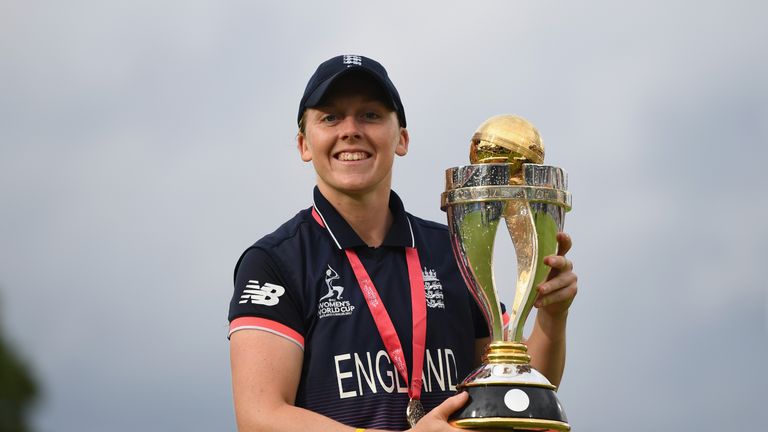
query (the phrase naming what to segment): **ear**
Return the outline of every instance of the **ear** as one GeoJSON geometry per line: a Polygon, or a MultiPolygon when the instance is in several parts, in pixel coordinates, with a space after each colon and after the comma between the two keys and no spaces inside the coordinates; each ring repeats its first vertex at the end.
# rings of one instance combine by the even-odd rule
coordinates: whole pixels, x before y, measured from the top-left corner
{"type": "Polygon", "coordinates": [[[399,141],[396,147],[395,152],[398,156],[404,156],[408,153],[409,138],[409,134],[406,128],[400,127],[400,134],[399,141]]]}
{"type": "Polygon", "coordinates": [[[311,151],[309,147],[309,143],[304,133],[299,132],[297,136],[297,149],[303,162],[310,162],[312,159],[312,155],[311,151]]]}

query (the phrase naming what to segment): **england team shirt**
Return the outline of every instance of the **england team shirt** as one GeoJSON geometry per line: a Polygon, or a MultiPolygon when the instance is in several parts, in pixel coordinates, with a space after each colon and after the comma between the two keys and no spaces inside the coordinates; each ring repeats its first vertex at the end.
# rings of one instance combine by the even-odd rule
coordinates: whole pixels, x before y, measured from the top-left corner
{"type": "Polygon", "coordinates": [[[392,191],[389,206],[395,220],[381,247],[369,248],[315,187],[313,207],[302,211],[271,234],[261,239],[243,253],[235,269],[235,288],[229,311],[230,331],[255,330],[271,332],[295,344],[304,354],[301,376],[295,404],[354,427],[404,430],[408,428],[405,413],[408,397],[407,385],[399,375],[386,350],[344,250],[350,248],[356,252],[371,278],[392,321],[401,342],[408,369],[408,378],[412,380],[412,322],[410,289],[404,247],[416,247],[421,262],[427,306],[426,350],[424,355],[422,401],[427,411],[456,392],[456,387],[473,368],[475,338],[488,336],[487,325],[467,290],[454,260],[446,227],[407,214],[398,196],[392,191]]]}

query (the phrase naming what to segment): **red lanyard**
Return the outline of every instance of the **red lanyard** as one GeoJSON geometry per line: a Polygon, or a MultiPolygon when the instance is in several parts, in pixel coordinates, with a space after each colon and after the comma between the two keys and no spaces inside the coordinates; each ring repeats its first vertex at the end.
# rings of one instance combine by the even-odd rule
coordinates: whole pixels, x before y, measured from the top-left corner
{"type": "Polygon", "coordinates": [[[405,250],[410,286],[412,307],[413,345],[412,353],[413,357],[412,370],[413,377],[410,386],[402,345],[389,315],[381,300],[378,292],[356,253],[350,249],[345,250],[367,304],[372,314],[373,318],[387,351],[397,370],[408,386],[408,395],[413,400],[420,400],[423,378],[423,366],[425,350],[426,328],[426,304],[423,277],[418,254],[415,248],[407,247],[405,250]]]}

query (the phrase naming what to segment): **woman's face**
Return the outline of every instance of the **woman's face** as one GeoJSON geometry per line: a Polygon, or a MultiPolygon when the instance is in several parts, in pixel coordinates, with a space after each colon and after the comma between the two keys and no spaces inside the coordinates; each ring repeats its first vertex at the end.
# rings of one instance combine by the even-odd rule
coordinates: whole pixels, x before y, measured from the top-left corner
{"type": "Polygon", "coordinates": [[[317,174],[319,188],[328,199],[335,194],[341,194],[357,196],[390,189],[392,167],[395,154],[402,156],[407,153],[409,137],[406,129],[399,126],[396,113],[383,102],[384,95],[376,83],[364,76],[350,76],[340,79],[328,92],[319,106],[307,109],[304,116],[305,130],[298,137],[298,148],[303,161],[312,162],[317,174]]]}

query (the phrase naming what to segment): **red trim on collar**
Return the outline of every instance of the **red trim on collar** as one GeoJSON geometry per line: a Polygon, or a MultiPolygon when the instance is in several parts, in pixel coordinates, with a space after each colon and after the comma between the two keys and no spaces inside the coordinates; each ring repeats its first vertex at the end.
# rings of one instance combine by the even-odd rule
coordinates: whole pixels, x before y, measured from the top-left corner
{"type": "Polygon", "coordinates": [[[325,224],[324,224],[322,219],[316,210],[314,206],[312,208],[312,215],[315,220],[321,227],[325,228],[325,224]]]}

